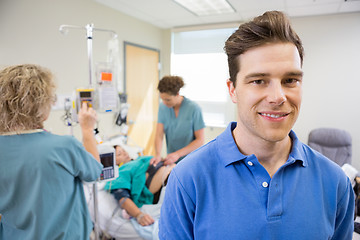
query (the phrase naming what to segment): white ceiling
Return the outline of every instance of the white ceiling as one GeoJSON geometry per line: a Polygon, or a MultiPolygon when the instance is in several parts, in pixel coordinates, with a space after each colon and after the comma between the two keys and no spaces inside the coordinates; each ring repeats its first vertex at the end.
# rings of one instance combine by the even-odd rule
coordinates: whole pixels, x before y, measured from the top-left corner
{"type": "Polygon", "coordinates": [[[234,13],[200,17],[195,15],[171,0],[93,0],[99,3],[117,10],[125,14],[144,21],[164,29],[199,25],[203,25],[246,21],[268,10],[278,10],[286,12],[291,17],[298,17],[319,15],[345,13],[352,12],[360,12],[360,0],[272,0],[227,0],[237,12],[234,13]]]}

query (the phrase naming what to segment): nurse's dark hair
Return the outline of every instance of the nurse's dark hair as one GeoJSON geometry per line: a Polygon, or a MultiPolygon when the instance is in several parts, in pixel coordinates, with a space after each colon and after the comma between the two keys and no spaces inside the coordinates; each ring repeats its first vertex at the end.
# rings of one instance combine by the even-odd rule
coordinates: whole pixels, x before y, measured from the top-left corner
{"type": "Polygon", "coordinates": [[[29,64],[10,66],[0,71],[0,132],[18,132],[24,130],[43,128],[43,123],[50,111],[51,107],[55,100],[55,85],[52,73],[47,69],[37,65],[29,64]]]}
{"type": "Polygon", "coordinates": [[[301,40],[291,26],[290,21],[284,13],[279,11],[267,11],[263,15],[256,17],[251,21],[241,24],[237,30],[229,37],[225,43],[224,49],[228,58],[228,62],[230,81],[232,81],[235,87],[237,74],[240,70],[241,64],[238,56],[253,48],[261,46],[270,43],[293,43],[296,47],[300,55],[301,65],[303,64],[304,51],[301,40]]]}
{"type": "Polygon", "coordinates": [[[169,76],[165,76],[159,81],[157,89],[158,89],[160,93],[166,93],[170,95],[177,96],[175,95],[179,94],[180,89],[184,86],[184,82],[182,77],[178,76],[173,76],[167,75],[169,76]]]}

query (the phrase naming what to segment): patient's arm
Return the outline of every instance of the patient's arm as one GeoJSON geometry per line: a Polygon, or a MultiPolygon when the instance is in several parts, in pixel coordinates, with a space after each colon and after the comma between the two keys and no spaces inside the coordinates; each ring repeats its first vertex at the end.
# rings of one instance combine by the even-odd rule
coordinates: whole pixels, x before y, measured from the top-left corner
{"type": "Polygon", "coordinates": [[[124,199],[126,200],[122,203],[121,207],[126,210],[129,215],[135,218],[140,225],[145,226],[150,225],[154,223],[154,219],[148,214],[142,213],[141,211],[130,198],[121,198],[119,202],[121,203],[124,199]]]}

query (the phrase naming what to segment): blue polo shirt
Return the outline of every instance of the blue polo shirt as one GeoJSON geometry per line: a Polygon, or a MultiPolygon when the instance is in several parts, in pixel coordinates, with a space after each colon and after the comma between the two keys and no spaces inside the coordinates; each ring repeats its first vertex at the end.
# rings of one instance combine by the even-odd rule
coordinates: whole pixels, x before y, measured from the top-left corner
{"type": "Polygon", "coordinates": [[[169,108],[162,103],[161,103],[159,107],[158,118],[158,123],[162,123],[164,127],[164,131],[166,139],[167,153],[169,154],[178,150],[190,144],[195,138],[194,132],[201,129],[205,127],[205,125],[202,114],[201,109],[199,105],[185,97],[184,97],[180,107],[178,116],[176,118],[175,113],[173,108],[169,108]]]}
{"type": "Polygon", "coordinates": [[[278,240],[287,239],[328,239],[351,240],[353,232],[354,202],[354,195],[350,181],[339,166],[299,141],[294,132],[289,132],[293,144],[291,152],[287,161],[271,178],[265,169],[259,162],[255,155],[245,156],[238,149],[232,136],[231,131],[236,127],[236,123],[231,123],[225,131],[214,140],[190,154],[173,169],[169,178],[159,224],[159,239],[207,239],[247,239],[265,240],[270,239],[278,240]]]}

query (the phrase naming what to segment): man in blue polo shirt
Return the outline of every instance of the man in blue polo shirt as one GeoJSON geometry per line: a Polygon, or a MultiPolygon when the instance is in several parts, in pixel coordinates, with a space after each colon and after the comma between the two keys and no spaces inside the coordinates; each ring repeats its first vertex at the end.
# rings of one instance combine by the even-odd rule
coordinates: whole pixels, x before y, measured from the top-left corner
{"type": "Polygon", "coordinates": [[[173,169],[168,181],[166,194],[162,208],[159,227],[159,239],[247,239],[277,239],[335,239],[348,240],[352,239],[354,211],[354,196],[350,182],[340,167],[299,141],[295,133],[291,130],[299,114],[302,96],[302,79],[303,47],[300,39],[291,27],[288,19],[282,12],[272,11],[243,24],[228,39],[225,44],[225,50],[228,56],[230,78],[227,83],[231,99],[238,106],[237,122],[230,123],[226,130],[214,140],[190,154],[173,169]]]}

